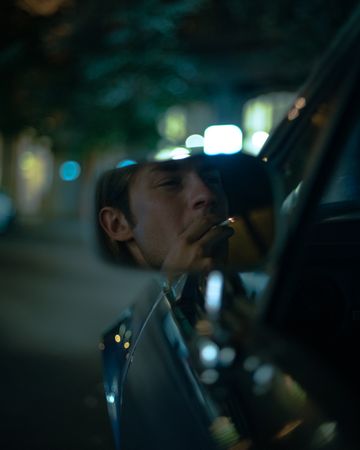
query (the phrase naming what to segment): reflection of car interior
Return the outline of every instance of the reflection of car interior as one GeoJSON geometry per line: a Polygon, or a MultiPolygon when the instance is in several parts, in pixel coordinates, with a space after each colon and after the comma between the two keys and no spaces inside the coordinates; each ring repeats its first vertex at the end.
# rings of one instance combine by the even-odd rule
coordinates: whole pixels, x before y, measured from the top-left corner
{"type": "Polygon", "coordinates": [[[236,222],[231,225],[235,232],[234,236],[230,240],[229,256],[228,265],[241,271],[250,270],[254,267],[258,267],[269,255],[275,236],[275,226],[273,184],[273,175],[269,167],[260,159],[244,154],[240,154],[225,158],[217,157],[217,164],[221,171],[223,184],[229,201],[230,216],[236,216],[236,222]]]}

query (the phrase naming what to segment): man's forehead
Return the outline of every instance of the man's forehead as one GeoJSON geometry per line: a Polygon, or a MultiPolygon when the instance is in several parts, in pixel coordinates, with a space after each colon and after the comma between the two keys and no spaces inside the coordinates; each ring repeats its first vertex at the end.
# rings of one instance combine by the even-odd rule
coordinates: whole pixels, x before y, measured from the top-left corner
{"type": "Polygon", "coordinates": [[[209,161],[201,158],[187,158],[183,160],[169,161],[154,163],[149,163],[148,167],[143,168],[150,174],[161,172],[166,172],[189,171],[194,170],[199,171],[216,170],[216,166],[209,161]]]}
{"type": "Polygon", "coordinates": [[[218,170],[215,164],[208,160],[200,157],[193,157],[182,160],[146,163],[138,166],[134,175],[131,180],[130,187],[131,193],[135,189],[147,188],[148,184],[152,182],[153,179],[160,175],[167,174],[185,174],[188,172],[195,171],[199,173],[203,173],[209,171],[218,170]]]}

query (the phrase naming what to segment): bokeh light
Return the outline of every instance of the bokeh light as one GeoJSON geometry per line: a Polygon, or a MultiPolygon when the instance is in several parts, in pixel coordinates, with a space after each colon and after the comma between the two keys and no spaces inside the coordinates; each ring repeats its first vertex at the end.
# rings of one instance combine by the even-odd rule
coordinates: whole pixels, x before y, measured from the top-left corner
{"type": "Polygon", "coordinates": [[[217,313],[220,309],[222,300],[223,282],[223,277],[222,272],[214,271],[209,274],[206,288],[205,299],[205,306],[208,313],[212,314],[217,313]]]}
{"type": "Polygon", "coordinates": [[[193,134],[188,137],[185,142],[185,146],[188,148],[192,148],[203,147],[204,145],[204,137],[198,134],[193,134]]]}
{"type": "Polygon", "coordinates": [[[188,149],[181,147],[175,147],[171,153],[171,159],[176,160],[182,159],[186,158],[190,156],[190,153],[188,149]]]}
{"type": "Polygon", "coordinates": [[[224,154],[231,154],[239,152],[242,148],[242,132],[240,128],[235,125],[214,125],[207,128],[204,133],[204,153],[209,155],[224,154]]]}
{"type": "Polygon", "coordinates": [[[219,348],[216,343],[210,340],[205,340],[200,343],[200,359],[202,363],[205,367],[211,368],[215,367],[218,361],[219,353],[219,348]]]}
{"type": "Polygon", "coordinates": [[[260,151],[268,138],[270,134],[264,131],[257,131],[255,132],[254,132],[251,138],[251,141],[253,149],[254,150],[253,153],[257,152],[261,152],[260,151]]]}
{"type": "Polygon", "coordinates": [[[129,159],[125,159],[125,160],[119,162],[116,166],[118,168],[123,168],[128,166],[137,164],[138,163],[134,160],[129,159]]]}
{"type": "Polygon", "coordinates": [[[67,161],[63,163],[62,163],[60,167],[59,172],[60,178],[64,181],[73,181],[77,179],[80,176],[81,170],[80,164],[75,161],[67,161]]]}
{"type": "Polygon", "coordinates": [[[190,156],[190,150],[184,147],[165,147],[167,148],[163,148],[157,152],[154,158],[155,160],[160,161],[164,161],[172,159],[173,160],[178,160],[186,158],[190,156]]]}

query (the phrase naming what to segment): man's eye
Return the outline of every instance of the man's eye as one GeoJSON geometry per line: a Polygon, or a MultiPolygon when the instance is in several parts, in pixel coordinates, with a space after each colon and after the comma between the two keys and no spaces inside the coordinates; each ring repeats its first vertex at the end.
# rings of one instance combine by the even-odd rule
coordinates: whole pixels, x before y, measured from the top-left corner
{"type": "Polygon", "coordinates": [[[161,187],[176,187],[180,185],[181,184],[181,180],[177,178],[168,178],[170,179],[161,180],[158,185],[161,187]]]}

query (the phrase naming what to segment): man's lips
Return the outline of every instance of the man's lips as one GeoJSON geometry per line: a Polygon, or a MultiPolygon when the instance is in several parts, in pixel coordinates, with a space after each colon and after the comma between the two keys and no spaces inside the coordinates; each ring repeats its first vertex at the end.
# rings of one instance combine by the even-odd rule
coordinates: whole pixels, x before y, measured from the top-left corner
{"type": "Polygon", "coordinates": [[[205,219],[208,224],[208,230],[212,229],[220,225],[226,226],[225,222],[230,219],[224,214],[215,214],[211,212],[206,212],[205,210],[204,214],[199,214],[184,226],[182,232],[186,230],[189,226],[195,220],[205,219]]]}
{"type": "Polygon", "coordinates": [[[226,216],[222,215],[206,214],[202,217],[209,223],[209,228],[212,228],[217,226],[221,223],[222,223],[226,220],[226,216]]]}

